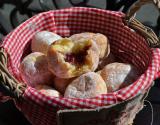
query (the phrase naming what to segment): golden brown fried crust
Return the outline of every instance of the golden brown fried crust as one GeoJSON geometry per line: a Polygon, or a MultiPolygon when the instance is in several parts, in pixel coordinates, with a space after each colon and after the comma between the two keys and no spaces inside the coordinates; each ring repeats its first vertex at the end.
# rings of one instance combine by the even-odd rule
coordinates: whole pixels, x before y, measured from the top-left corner
{"type": "Polygon", "coordinates": [[[81,33],[72,35],[70,38],[74,41],[79,41],[81,39],[91,39],[95,41],[99,49],[100,53],[99,58],[100,56],[100,59],[104,57],[106,54],[106,56],[109,55],[110,51],[110,47],[108,39],[105,35],[99,33],[95,33],[85,32],[86,33],[81,33]]]}
{"type": "Polygon", "coordinates": [[[55,77],[54,80],[54,88],[60,92],[60,93],[64,94],[65,91],[67,86],[72,82],[74,78],[66,79],[55,77]]]}

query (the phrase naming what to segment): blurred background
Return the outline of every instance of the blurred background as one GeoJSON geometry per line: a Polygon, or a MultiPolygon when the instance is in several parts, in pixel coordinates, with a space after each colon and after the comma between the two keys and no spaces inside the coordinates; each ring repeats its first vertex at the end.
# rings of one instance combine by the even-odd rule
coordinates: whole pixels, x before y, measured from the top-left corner
{"type": "MultiPolygon", "coordinates": [[[[116,11],[121,11],[125,13],[127,12],[128,8],[136,2],[136,0],[0,0],[0,41],[2,41],[5,36],[20,24],[29,18],[38,13],[50,10],[52,10],[71,7],[74,6],[92,7],[97,8],[116,11]]],[[[142,111],[138,113],[138,114],[134,122],[134,125],[152,125],[160,125],[160,80],[158,79],[157,79],[154,84],[154,85],[150,91],[148,97],[146,98],[145,105],[142,111]],[[153,114],[153,120],[152,117],[152,112],[153,114]]],[[[18,111],[14,105],[14,102],[11,100],[4,103],[0,103],[0,125],[30,125],[30,124],[20,111],[18,111]]],[[[136,18],[145,25],[148,26],[153,29],[158,36],[159,36],[160,25],[159,10],[152,4],[147,4],[142,7],[136,14],[136,18]]]]}

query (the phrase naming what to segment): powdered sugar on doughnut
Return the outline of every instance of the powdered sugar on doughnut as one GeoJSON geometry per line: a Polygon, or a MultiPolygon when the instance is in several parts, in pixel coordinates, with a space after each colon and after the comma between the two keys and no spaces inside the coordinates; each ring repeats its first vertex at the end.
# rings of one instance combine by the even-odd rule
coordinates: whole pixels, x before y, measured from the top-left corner
{"type": "Polygon", "coordinates": [[[53,82],[54,75],[48,70],[48,67],[47,58],[43,53],[37,52],[33,52],[35,53],[32,53],[25,57],[21,63],[20,67],[20,71],[22,75],[23,79],[25,79],[25,81],[26,81],[28,85],[33,87],[37,85],[38,84],[49,84],[53,82]]]}
{"type": "Polygon", "coordinates": [[[107,86],[109,92],[115,91],[121,88],[122,87],[126,86],[132,83],[138,76],[138,72],[135,67],[129,64],[121,63],[120,63],[114,62],[116,63],[111,63],[105,66],[102,70],[98,72],[102,77],[104,80],[107,86]]]}
{"type": "Polygon", "coordinates": [[[67,88],[65,92],[64,97],[79,98],[91,98],[102,94],[106,94],[107,93],[107,89],[106,85],[104,81],[101,77],[101,76],[93,72],[90,72],[86,73],[82,75],[70,83],[67,88]]]}
{"type": "Polygon", "coordinates": [[[46,31],[40,31],[42,32],[37,32],[34,36],[32,40],[31,46],[32,50],[32,52],[41,52],[45,54],[47,54],[48,49],[49,45],[56,41],[57,40],[62,38],[62,37],[52,32],[46,31]]]}

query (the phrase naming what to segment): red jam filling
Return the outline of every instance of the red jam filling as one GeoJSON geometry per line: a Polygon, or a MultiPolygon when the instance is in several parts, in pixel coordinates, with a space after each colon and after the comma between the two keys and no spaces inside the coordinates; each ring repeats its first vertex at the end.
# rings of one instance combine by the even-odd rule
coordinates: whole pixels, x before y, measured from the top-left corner
{"type": "Polygon", "coordinates": [[[66,54],[65,61],[75,65],[81,65],[85,64],[85,58],[87,54],[87,50],[92,46],[85,46],[83,50],[82,50],[77,53],[70,53],[66,54]]]}

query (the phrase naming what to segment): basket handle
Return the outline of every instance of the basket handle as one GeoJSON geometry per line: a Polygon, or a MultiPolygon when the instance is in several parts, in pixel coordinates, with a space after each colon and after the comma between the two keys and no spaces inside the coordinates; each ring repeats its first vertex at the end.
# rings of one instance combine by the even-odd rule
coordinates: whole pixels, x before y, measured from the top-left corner
{"type": "Polygon", "coordinates": [[[7,55],[2,47],[1,49],[0,47],[0,78],[1,82],[0,86],[2,91],[5,96],[9,96],[16,99],[21,97],[26,87],[27,86],[23,84],[18,82],[9,72],[7,68],[7,55]]]}
{"type": "Polygon", "coordinates": [[[159,39],[152,29],[148,27],[143,25],[142,23],[135,19],[133,15],[135,14],[137,10],[141,8],[141,6],[147,3],[151,3],[151,2],[155,4],[159,9],[160,7],[160,0],[138,0],[134,5],[133,4],[127,13],[126,12],[125,21],[126,25],[127,25],[131,28],[138,32],[139,33],[145,38],[147,42],[150,47],[160,47],[160,43],[159,39]]]}
{"type": "Polygon", "coordinates": [[[155,6],[159,9],[160,9],[160,0],[137,0],[130,8],[127,12],[126,14],[126,18],[129,19],[131,19],[134,15],[141,7],[142,6],[145,4],[150,3],[154,3],[155,6]]]}
{"type": "MultiPolygon", "coordinates": [[[[145,26],[140,22],[134,18],[134,16],[136,12],[137,11],[145,4],[149,3],[153,3],[160,11],[160,0],[136,0],[138,1],[134,3],[127,12],[125,18],[125,23],[131,28],[138,32],[145,38],[147,42],[150,47],[156,47],[160,48],[160,38],[157,37],[157,36],[152,29],[146,26],[145,26]]],[[[159,70],[156,75],[155,78],[156,80],[156,78],[160,78],[160,67],[159,70]]]]}

